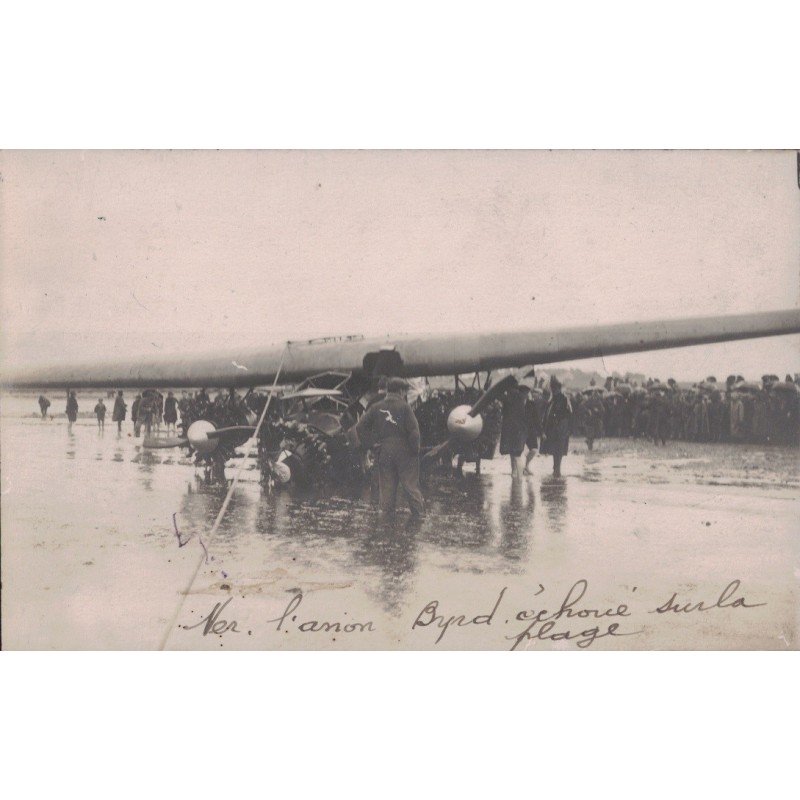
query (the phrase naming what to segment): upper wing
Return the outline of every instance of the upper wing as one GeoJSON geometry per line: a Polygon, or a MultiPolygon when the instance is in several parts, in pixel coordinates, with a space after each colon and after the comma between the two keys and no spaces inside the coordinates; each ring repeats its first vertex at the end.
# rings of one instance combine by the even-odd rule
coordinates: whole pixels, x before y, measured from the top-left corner
{"type": "Polygon", "coordinates": [[[199,357],[177,357],[120,362],[65,364],[4,377],[4,386],[29,389],[66,388],[165,387],[245,387],[272,383],[278,374],[281,383],[294,383],[326,370],[340,370],[358,373],[365,369],[365,357],[390,349],[400,356],[406,377],[456,374],[499,368],[541,364],[626,353],[796,333],[800,332],[800,309],[725,316],[680,319],[507,332],[366,339],[357,337],[296,342],[199,357]]]}

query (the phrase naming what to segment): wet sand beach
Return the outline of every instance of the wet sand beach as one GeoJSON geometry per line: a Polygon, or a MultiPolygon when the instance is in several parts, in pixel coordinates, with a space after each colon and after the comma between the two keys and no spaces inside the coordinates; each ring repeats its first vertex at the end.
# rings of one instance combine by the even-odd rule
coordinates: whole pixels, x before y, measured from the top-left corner
{"type": "MultiPolygon", "coordinates": [[[[797,449],[670,442],[665,448],[641,441],[602,439],[589,454],[582,440],[573,440],[561,480],[550,476],[551,459],[539,456],[532,462],[533,476],[512,482],[507,458],[484,462],[480,476],[467,464],[462,477],[433,475],[423,485],[429,515],[420,525],[410,525],[407,510],[384,522],[366,499],[267,490],[260,486],[254,459],[249,462],[215,538],[207,540],[226,490],[207,486],[182,449],[143,451],[128,418],[120,437],[109,417],[103,434],[92,419],[80,418],[69,435],[64,419],[41,420],[32,415],[36,402],[11,396],[2,403],[2,632],[4,649],[201,649],[797,649],[798,533],[800,486],[797,449]]],[[[97,402],[80,396],[82,411],[97,402]]]]}

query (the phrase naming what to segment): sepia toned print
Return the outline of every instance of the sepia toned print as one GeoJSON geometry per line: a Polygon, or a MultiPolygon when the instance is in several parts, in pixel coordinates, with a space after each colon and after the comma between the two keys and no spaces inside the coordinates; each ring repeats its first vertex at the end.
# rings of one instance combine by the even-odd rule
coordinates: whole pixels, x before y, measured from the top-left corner
{"type": "Polygon", "coordinates": [[[503,649],[508,650],[797,649],[797,548],[800,436],[800,230],[796,154],[787,152],[89,152],[6,152],[0,155],[2,209],[2,636],[5,649],[503,649]]]}

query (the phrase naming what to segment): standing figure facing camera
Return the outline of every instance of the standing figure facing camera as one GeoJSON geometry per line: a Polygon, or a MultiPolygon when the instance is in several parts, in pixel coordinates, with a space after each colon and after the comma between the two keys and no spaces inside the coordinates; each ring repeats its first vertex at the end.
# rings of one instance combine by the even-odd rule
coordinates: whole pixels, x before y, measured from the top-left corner
{"type": "Polygon", "coordinates": [[[564,455],[568,452],[570,425],[572,414],[572,408],[569,400],[561,391],[562,387],[560,382],[553,376],[550,383],[552,396],[545,412],[543,424],[544,437],[540,452],[552,454],[553,458],[553,475],[561,478],[561,461],[564,455]]]}

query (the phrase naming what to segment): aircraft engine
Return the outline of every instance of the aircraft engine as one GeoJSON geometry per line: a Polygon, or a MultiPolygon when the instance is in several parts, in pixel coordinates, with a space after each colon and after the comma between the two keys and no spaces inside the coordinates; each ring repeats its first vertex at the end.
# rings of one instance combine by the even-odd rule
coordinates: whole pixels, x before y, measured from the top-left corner
{"type": "Polygon", "coordinates": [[[201,419],[193,422],[189,427],[186,434],[187,443],[200,455],[208,455],[218,448],[219,438],[209,438],[208,434],[212,432],[216,431],[216,426],[208,420],[201,419]]]}
{"type": "Polygon", "coordinates": [[[184,396],[179,404],[181,415],[181,436],[151,436],[144,439],[143,446],[146,450],[179,447],[189,447],[195,459],[195,465],[205,467],[207,481],[225,484],[224,464],[235,455],[235,449],[251,438],[255,430],[255,416],[238,398],[219,399],[211,404],[206,396],[190,398],[184,396]]]}
{"type": "Polygon", "coordinates": [[[292,470],[290,464],[286,462],[293,456],[289,450],[283,450],[277,460],[271,463],[271,470],[279,484],[284,485],[289,484],[292,479],[292,470]]]}
{"type": "Polygon", "coordinates": [[[483,418],[479,413],[474,416],[470,415],[471,406],[467,405],[461,405],[453,408],[447,419],[447,429],[452,438],[462,442],[468,442],[477,439],[483,431],[483,418]]]}
{"type": "Polygon", "coordinates": [[[259,451],[262,467],[262,476],[266,479],[273,478],[278,484],[317,485],[324,481],[328,473],[331,462],[331,455],[329,451],[334,442],[333,438],[314,426],[294,420],[281,420],[269,419],[262,428],[259,439],[259,451]]]}

